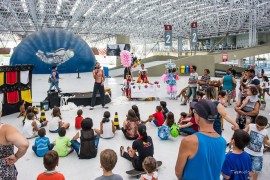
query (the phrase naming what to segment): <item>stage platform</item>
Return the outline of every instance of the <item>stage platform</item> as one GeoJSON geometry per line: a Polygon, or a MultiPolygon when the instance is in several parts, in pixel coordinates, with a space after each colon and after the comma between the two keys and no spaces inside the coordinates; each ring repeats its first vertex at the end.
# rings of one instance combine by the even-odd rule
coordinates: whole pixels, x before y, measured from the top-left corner
{"type": "MultiPolygon", "coordinates": [[[[60,107],[61,105],[65,105],[69,102],[71,102],[75,104],[77,106],[89,106],[91,105],[92,97],[93,92],[79,92],[61,93],[57,93],[53,92],[55,93],[48,93],[48,98],[49,106],[51,109],[55,106],[60,107]]],[[[99,105],[103,104],[101,102],[100,94],[97,94],[96,97],[95,105],[99,105]]],[[[105,94],[104,100],[105,98],[105,104],[107,104],[111,102],[111,99],[109,94],[105,94]]]]}

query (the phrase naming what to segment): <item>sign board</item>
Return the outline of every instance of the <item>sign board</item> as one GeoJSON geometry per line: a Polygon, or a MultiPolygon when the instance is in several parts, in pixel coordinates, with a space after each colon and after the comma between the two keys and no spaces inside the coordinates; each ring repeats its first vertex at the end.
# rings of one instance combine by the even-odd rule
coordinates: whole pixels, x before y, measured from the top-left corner
{"type": "Polygon", "coordinates": [[[172,46],[172,25],[164,25],[165,32],[164,36],[165,46],[172,46]]]}
{"type": "Polygon", "coordinates": [[[228,60],[228,54],[227,53],[223,53],[222,56],[222,62],[227,62],[228,60]]]}
{"type": "Polygon", "coordinates": [[[197,22],[192,22],[191,25],[191,50],[195,51],[197,47],[197,38],[198,40],[197,35],[197,31],[198,33],[197,28],[197,22]]]}

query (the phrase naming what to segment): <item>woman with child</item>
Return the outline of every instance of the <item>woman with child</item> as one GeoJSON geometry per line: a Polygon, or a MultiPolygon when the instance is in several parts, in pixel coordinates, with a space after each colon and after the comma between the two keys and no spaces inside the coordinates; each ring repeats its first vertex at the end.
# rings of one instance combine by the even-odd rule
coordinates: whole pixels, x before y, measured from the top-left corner
{"type": "Polygon", "coordinates": [[[129,147],[127,148],[127,152],[125,151],[123,146],[120,147],[120,155],[126,159],[132,162],[132,164],[135,170],[142,171],[143,171],[143,166],[142,164],[145,158],[151,156],[149,157],[153,157],[154,152],[154,148],[152,139],[151,137],[147,135],[146,128],[146,126],[142,124],[141,123],[138,127],[138,131],[139,135],[138,139],[134,141],[131,148],[129,147]],[[138,152],[138,155],[135,153],[138,152]]]}

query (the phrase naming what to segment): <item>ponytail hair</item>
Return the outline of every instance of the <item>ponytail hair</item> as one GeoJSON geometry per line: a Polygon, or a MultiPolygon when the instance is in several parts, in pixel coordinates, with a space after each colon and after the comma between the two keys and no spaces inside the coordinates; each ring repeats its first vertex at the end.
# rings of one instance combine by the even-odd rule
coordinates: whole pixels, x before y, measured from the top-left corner
{"type": "Polygon", "coordinates": [[[146,127],[144,124],[140,124],[138,127],[138,131],[140,136],[142,136],[143,143],[144,142],[148,141],[147,140],[147,136],[146,127]]]}
{"type": "Polygon", "coordinates": [[[109,122],[110,121],[109,117],[110,119],[110,112],[109,111],[105,111],[103,116],[102,123],[109,122]]]}
{"type": "Polygon", "coordinates": [[[143,142],[147,142],[147,132],[145,131],[141,134],[143,142]]]}

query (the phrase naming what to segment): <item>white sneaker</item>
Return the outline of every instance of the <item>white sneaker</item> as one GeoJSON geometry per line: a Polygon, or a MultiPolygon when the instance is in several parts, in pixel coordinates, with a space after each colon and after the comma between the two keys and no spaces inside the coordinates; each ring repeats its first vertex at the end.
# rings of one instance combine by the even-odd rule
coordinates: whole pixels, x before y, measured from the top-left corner
{"type": "Polygon", "coordinates": [[[270,112],[268,115],[270,116],[270,112]]]}

